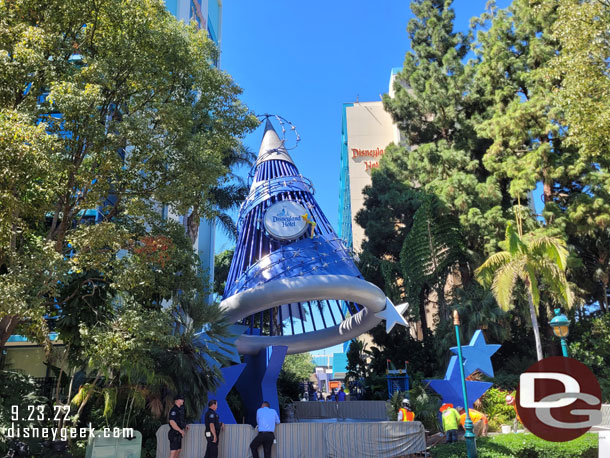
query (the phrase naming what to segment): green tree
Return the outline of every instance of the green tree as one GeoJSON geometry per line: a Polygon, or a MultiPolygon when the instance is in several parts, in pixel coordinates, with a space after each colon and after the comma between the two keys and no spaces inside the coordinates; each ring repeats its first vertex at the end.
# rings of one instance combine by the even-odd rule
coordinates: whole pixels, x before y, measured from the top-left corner
{"type": "Polygon", "coordinates": [[[555,237],[533,234],[523,235],[522,231],[514,228],[513,224],[509,223],[506,229],[506,237],[502,245],[503,250],[490,256],[475,272],[477,278],[484,286],[490,286],[495,298],[502,309],[507,310],[511,308],[517,282],[520,279],[526,287],[532,327],[534,332],[538,360],[543,359],[541,339],[537,316],[539,312],[540,296],[540,284],[544,285],[551,299],[559,301],[568,308],[572,307],[573,299],[565,274],[568,252],[564,241],[555,237]]]}
{"type": "Polygon", "coordinates": [[[565,128],[565,144],[578,151],[571,166],[564,169],[572,191],[563,193],[560,204],[566,211],[565,225],[569,243],[574,246],[581,264],[572,268],[573,281],[580,286],[583,299],[588,303],[598,303],[603,311],[608,311],[608,300],[610,292],[610,256],[607,248],[610,226],[610,163],[607,152],[610,146],[606,134],[610,121],[610,82],[608,73],[610,12],[608,2],[601,0],[583,1],[559,0],[557,18],[552,26],[551,31],[561,50],[551,58],[543,75],[557,83],[552,94],[552,105],[562,117],[565,128]]]}
{"type": "Polygon", "coordinates": [[[311,376],[314,372],[315,367],[310,353],[302,353],[300,354],[287,355],[284,362],[278,378],[278,393],[280,397],[281,408],[284,410],[285,401],[289,399],[295,401],[300,400],[303,394],[303,383],[308,382],[311,376]]]}
{"type": "Polygon", "coordinates": [[[590,316],[583,319],[575,320],[571,321],[569,340],[569,350],[570,356],[577,359],[585,364],[593,371],[601,385],[602,390],[603,402],[608,402],[610,397],[610,314],[606,313],[599,316],[590,316]]]}
{"type": "Polygon", "coordinates": [[[389,147],[379,166],[391,170],[400,181],[422,193],[436,196],[460,224],[466,247],[482,257],[495,249],[497,238],[505,224],[505,212],[511,206],[505,192],[506,183],[498,181],[483,165],[482,160],[490,142],[476,134],[476,126],[484,115],[489,101],[479,93],[480,89],[473,82],[475,66],[463,64],[472,37],[453,31],[454,13],[449,0],[417,0],[410,5],[415,16],[409,23],[407,29],[413,51],[406,54],[403,68],[394,84],[395,93],[393,97],[384,95],[384,105],[396,122],[404,140],[404,145],[389,147]]]}
{"type": "Polygon", "coordinates": [[[315,367],[310,353],[302,353],[298,354],[287,355],[284,361],[282,368],[285,372],[292,374],[298,379],[302,381],[305,380],[309,380],[309,378],[314,372],[315,367]]]}
{"type": "Polygon", "coordinates": [[[500,179],[510,180],[509,190],[512,197],[523,199],[541,182],[544,207],[542,215],[548,233],[565,239],[568,244],[579,247],[572,254],[581,258],[571,263],[573,279],[583,288],[578,292],[587,303],[601,302],[603,308],[608,294],[603,282],[608,275],[603,253],[598,250],[607,236],[610,193],[606,144],[599,132],[603,130],[608,105],[607,46],[608,7],[604,1],[576,1],[516,0],[505,10],[493,8],[477,22],[481,26],[475,49],[480,58],[475,79],[476,84],[491,102],[487,118],[477,125],[477,133],[493,142],[484,157],[484,165],[500,179]]]}
{"type": "Polygon", "coordinates": [[[484,166],[496,176],[509,181],[509,192],[513,198],[523,198],[541,182],[543,186],[543,197],[549,211],[558,190],[558,168],[565,153],[562,142],[561,126],[550,104],[553,85],[544,75],[542,70],[549,60],[557,51],[557,44],[550,34],[550,29],[557,16],[556,8],[549,2],[516,0],[505,10],[499,10],[492,5],[490,12],[483,15],[478,22],[483,28],[478,32],[475,50],[481,58],[476,68],[476,84],[491,102],[488,117],[477,125],[478,133],[492,142],[485,153],[484,166]]]}
{"type": "Polygon", "coordinates": [[[610,148],[610,141],[605,133],[610,127],[610,76],[607,71],[610,58],[610,6],[606,0],[561,0],[547,3],[557,5],[557,18],[551,28],[552,36],[561,51],[554,54],[543,74],[552,81],[562,83],[555,85],[551,100],[557,111],[561,114],[566,131],[564,143],[579,150],[573,165],[567,172],[571,180],[577,182],[584,192],[568,196],[570,208],[569,225],[575,226],[572,231],[590,232],[592,227],[606,228],[610,227],[610,184],[609,180],[610,162],[607,152],[610,148]]]}
{"type": "MultiPolygon", "coordinates": [[[[130,1],[112,0],[91,4],[59,1],[20,0],[0,3],[0,143],[0,165],[19,164],[14,173],[2,172],[0,179],[2,206],[0,268],[2,295],[0,348],[21,322],[29,335],[45,335],[43,315],[63,305],[109,287],[110,278],[157,306],[181,288],[171,287],[171,280],[180,282],[177,270],[165,276],[163,258],[139,264],[140,272],[130,272],[131,263],[160,254],[158,248],[165,245],[163,238],[175,233],[167,227],[148,239],[140,231],[155,223],[163,206],[185,217],[188,235],[193,239],[193,228],[199,225],[200,217],[215,218],[224,205],[218,195],[231,168],[242,156],[241,137],[258,123],[238,98],[241,91],[227,74],[211,65],[217,52],[205,31],[179,23],[166,9],[161,0],[130,1]],[[85,223],[91,209],[106,225],[91,231],[85,223]],[[118,252],[127,254],[122,263],[115,260],[118,252]]],[[[191,262],[183,286],[190,282],[199,267],[191,262]]],[[[194,295],[199,287],[191,283],[186,295],[194,295]]],[[[103,300],[113,301],[111,292],[103,300]]]]}
{"type": "Polygon", "coordinates": [[[361,340],[353,339],[350,343],[348,350],[346,354],[347,359],[346,374],[346,380],[353,382],[357,382],[365,378],[370,374],[371,370],[369,363],[369,361],[371,354],[367,348],[367,344],[361,340]]]}
{"type": "Polygon", "coordinates": [[[229,272],[231,263],[235,249],[229,249],[215,255],[214,266],[214,292],[219,299],[223,297],[226,282],[229,272]]]}

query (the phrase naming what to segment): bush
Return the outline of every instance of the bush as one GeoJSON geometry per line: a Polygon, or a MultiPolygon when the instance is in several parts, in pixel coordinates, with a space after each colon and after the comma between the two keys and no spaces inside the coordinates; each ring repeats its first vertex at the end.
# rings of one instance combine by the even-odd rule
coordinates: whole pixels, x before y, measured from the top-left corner
{"type": "MultiPolygon", "coordinates": [[[[32,377],[17,371],[0,371],[0,453],[4,454],[9,450],[7,445],[10,440],[6,435],[11,426],[17,428],[30,427],[39,428],[50,425],[41,423],[37,421],[31,422],[25,419],[31,411],[28,410],[28,406],[42,406],[48,403],[47,398],[41,396],[37,385],[32,377]],[[13,421],[13,413],[12,408],[18,407],[18,420],[13,421]]],[[[34,444],[33,440],[19,439],[29,445],[34,444]]]]}
{"type": "MultiPolygon", "coordinates": [[[[516,434],[500,435],[493,437],[477,438],[477,450],[479,458],[596,458],[598,454],[598,434],[589,433],[575,440],[561,443],[548,442],[530,434],[516,434]]],[[[457,443],[438,445],[431,450],[432,458],[467,458],[465,442],[461,441],[457,443]]]]}
{"type": "Polygon", "coordinates": [[[513,407],[506,404],[506,395],[512,394],[514,396],[514,392],[505,391],[497,388],[490,388],[480,399],[481,406],[480,410],[487,415],[489,422],[489,431],[495,431],[499,430],[502,424],[508,425],[512,425],[516,415],[513,407]]]}

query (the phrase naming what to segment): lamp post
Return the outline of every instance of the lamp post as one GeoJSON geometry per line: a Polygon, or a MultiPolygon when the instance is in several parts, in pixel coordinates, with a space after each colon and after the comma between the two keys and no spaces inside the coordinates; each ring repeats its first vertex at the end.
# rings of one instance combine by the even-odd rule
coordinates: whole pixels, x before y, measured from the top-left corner
{"type": "Polygon", "coordinates": [[[476,440],[476,436],[473,431],[473,424],[469,412],[466,385],[461,347],[459,326],[460,328],[460,320],[458,311],[454,309],[453,318],[455,328],[457,343],[458,355],[462,388],[464,401],[465,415],[465,422],[464,426],[465,430],[465,438],[468,458],[477,458],[476,440]]]}
{"type": "Polygon", "coordinates": [[[564,357],[568,357],[567,344],[566,338],[569,333],[569,320],[565,315],[560,313],[560,309],[554,309],[555,317],[550,321],[550,325],[552,326],[554,334],[559,337],[561,341],[562,353],[564,357]]]}

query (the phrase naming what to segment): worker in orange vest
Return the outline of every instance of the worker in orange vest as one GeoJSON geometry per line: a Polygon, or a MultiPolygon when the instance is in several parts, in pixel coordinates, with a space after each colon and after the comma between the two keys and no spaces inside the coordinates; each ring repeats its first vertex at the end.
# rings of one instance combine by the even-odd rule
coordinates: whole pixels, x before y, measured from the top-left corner
{"type": "Polygon", "coordinates": [[[412,412],[409,400],[405,398],[402,402],[402,406],[399,410],[398,412],[397,421],[402,421],[406,422],[410,421],[414,421],[414,413],[412,412]]]}
{"type": "MultiPolygon", "coordinates": [[[[472,408],[469,408],[469,415],[471,420],[473,424],[473,430],[476,436],[487,436],[488,423],[488,419],[486,415],[472,408]]],[[[464,407],[459,407],[456,409],[460,414],[460,423],[463,429],[465,429],[466,413],[464,407]]]]}

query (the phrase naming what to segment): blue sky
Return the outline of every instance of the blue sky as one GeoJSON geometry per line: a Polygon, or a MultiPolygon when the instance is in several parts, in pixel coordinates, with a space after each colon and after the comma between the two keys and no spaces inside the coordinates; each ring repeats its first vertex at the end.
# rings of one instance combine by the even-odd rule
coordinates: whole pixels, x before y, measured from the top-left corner
{"type": "MultiPolygon", "coordinates": [[[[254,112],[279,114],[293,123],[302,137],[299,146],[290,153],[301,173],[313,181],[316,191],[315,197],[333,226],[337,228],[342,105],[347,102],[380,100],[380,95],[388,91],[390,72],[393,67],[402,67],[404,56],[410,46],[405,26],[413,16],[408,1],[395,0],[365,1],[361,0],[303,1],[234,1],[223,1],[221,56],[221,68],[229,73],[244,90],[242,99],[254,112]]],[[[470,19],[484,12],[486,0],[459,0],[453,3],[456,14],[455,30],[467,31],[470,19]]],[[[245,143],[256,153],[262,136],[262,127],[247,137],[245,143]]],[[[216,253],[234,245],[222,234],[217,233],[216,253]]],[[[288,137],[287,144],[293,144],[293,138],[288,137]]]]}

